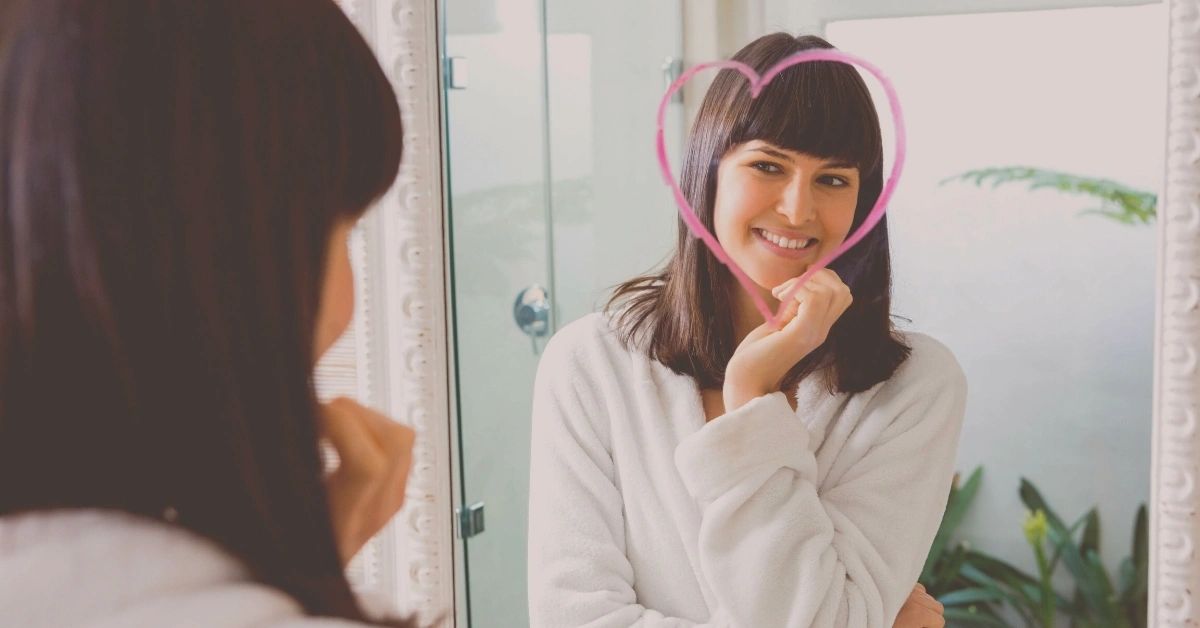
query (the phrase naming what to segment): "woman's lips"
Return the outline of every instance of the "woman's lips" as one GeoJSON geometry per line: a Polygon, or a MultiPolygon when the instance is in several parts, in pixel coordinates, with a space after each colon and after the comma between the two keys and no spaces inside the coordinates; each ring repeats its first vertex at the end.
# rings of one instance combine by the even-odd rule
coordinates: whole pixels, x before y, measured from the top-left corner
{"type": "Polygon", "coordinates": [[[802,259],[809,256],[819,246],[819,241],[814,238],[803,248],[797,249],[779,245],[769,239],[764,231],[756,228],[752,232],[756,240],[769,251],[775,254],[788,259],[802,259]]]}

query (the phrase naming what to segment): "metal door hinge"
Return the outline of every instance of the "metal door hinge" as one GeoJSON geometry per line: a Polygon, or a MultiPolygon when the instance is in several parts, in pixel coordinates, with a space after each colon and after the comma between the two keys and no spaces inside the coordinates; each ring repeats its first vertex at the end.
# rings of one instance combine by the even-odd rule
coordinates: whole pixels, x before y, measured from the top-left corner
{"type": "MultiPolygon", "coordinates": [[[[683,70],[683,63],[681,59],[669,56],[665,58],[661,67],[664,83],[664,90],[668,89],[681,75],[683,70]]],[[[672,96],[672,102],[683,102],[683,90],[681,89],[672,96]]]]}
{"type": "Polygon", "coordinates": [[[485,529],[484,518],[484,502],[477,502],[477,503],[457,509],[456,513],[458,521],[458,537],[464,539],[468,539],[482,533],[485,529]]]}
{"type": "Polygon", "coordinates": [[[469,80],[469,66],[467,58],[463,57],[449,57],[445,59],[445,81],[447,88],[460,90],[468,88],[469,80]]]}

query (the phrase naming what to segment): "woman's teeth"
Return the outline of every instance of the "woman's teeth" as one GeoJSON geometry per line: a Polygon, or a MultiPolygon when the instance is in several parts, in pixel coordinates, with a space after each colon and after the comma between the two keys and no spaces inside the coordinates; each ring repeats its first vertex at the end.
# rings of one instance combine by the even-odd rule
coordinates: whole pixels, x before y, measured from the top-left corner
{"type": "Polygon", "coordinates": [[[759,232],[763,237],[774,244],[783,248],[794,249],[802,249],[807,248],[816,242],[816,238],[802,239],[791,239],[782,237],[770,232],[760,229],[759,232]]]}

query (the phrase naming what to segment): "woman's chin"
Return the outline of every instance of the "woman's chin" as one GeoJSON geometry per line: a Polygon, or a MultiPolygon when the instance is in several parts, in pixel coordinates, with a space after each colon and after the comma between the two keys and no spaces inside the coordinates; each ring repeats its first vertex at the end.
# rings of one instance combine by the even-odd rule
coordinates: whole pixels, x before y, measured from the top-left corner
{"type": "Polygon", "coordinates": [[[808,265],[807,264],[794,269],[780,269],[776,268],[765,272],[756,272],[747,273],[757,286],[769,293],[780,285],[803,274],[808,265]]]}
{"type": "Polygon", "coordinates": [[[764,297],[770,297],[771,291],[780,285],[803,274],[808,268],[810,264],[806,262],[787,264],[781,264],[778,259],[762,260],[757,259],[745,260],[738,260],[735,256],[734,260],[750,279],[760,290],[764,297]]]}
{"type": "Polygon", "coordinates": [[[748,273],[750,278],[761,294],[765,298],[770,298],[773,290],[780,285],[794,277],[790,275],[781,275],[778,273],[762,274],[748,273]]]}

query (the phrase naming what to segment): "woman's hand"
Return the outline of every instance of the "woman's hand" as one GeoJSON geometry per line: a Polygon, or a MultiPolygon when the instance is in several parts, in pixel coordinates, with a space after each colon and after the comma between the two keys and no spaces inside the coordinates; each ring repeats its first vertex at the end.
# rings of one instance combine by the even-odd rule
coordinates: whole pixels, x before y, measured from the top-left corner
{"type": "Polygon", "coordinates": [[[894,623],[894,628],[943,628],[945,624],[943,605],[927,593],[924,587],[918,583],[900,610],[894,623]]]}
{"type": "MultiPolygon", "coordinates": [[[[820,269],[798,291],[786,309],[780,321],[782,328],[777,330],[768,321],[748,334],[735,351],[726,368],[723,396],[726,412],[732,412],[754,398],[776,391],[785,375],[795,364],[824,343],[832,326],[851,304],[852,297],[849,289],[831,269],[820,269]]],[[[777,298],[785,294],[798,278],[794,278],[774,288],[773,293],[777,298]]]]}
{"type": "Polygon", "coordinates": [[[344,565],[387,523],[403,504],[415,435],[412,430],[350,399],[339,398],[322,405],[322,435],[328,439],[338,454],[340,465],[326,479],[329,505],[340,558],[344,565]]]}

